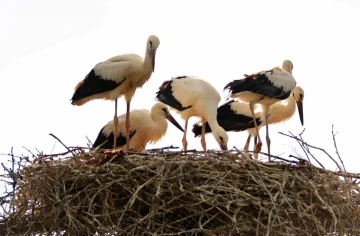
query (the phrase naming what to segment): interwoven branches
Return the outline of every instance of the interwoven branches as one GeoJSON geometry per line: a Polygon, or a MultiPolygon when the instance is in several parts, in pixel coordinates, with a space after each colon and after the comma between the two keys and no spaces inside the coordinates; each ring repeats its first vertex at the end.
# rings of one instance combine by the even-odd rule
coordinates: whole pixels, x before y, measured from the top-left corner
{"type": "Polygon", "coordinates": [[[126,156],[121,153],[108,156],[101,152],[86,152],[81,149],[72,149],[73,156],[66,157],[53,155],[40,157],[20,171],[23,180],[18,183],[18,188],[11,203],[14,208],[8,214],[1,228],[5,235],[58,232],[65,231],[71,235],[94,235],[95,231],[102,235],[106,232],[119,235],[218,235],[323,235],[333,232],[349,235],[360,235],[359,186],[350,180],[360,176],[343,172],[338,173],[315,167],[307,162],[303,165],[283,162],[266,163],[253,160],[239,152],[219,153],[215,152],[184,154],[176,152],[130,153],[126,156]],[[342,180],[341,175],[346,176],[346,180],[342,180]]]}

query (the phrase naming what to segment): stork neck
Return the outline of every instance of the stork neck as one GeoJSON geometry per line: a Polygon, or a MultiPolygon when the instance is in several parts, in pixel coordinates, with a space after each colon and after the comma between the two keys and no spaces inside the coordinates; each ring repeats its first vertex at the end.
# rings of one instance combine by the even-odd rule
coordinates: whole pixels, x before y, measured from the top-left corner
{"type": "Polygon", "coordinates": [[[282,104],[279,102],[276,103],[270,107],[269,114],[270,114],[269,119],[269,123],[277,123],[282,122],[292,117],[295,112],[296,108],[296,102],[294,97],[292,93],[286,100],[287,100],[287,104],[282,104]]]}
{"type": "Polygon", "coordinates": [[[166,119],[163,115],[158,113],[159,112],[154,112],[156,113],[151,113],[151,117],[154,122],[154,132],[159,132],[159,130],[164,130],[166,131],[168,123],[167,125],[167,123],[166,119]]]}
{"type": "Polygon", "coordinates": [[[207,122],[209,125],[212,131],[213,132],[219,128],[220,127],[216,119],[210,118],[208,118],[207,122]]]}
{"type": "Polygon", "coordinates": [[[286,65],[282,67],[283,70],[291,74],[292,74],[292,67],[291,69],[289,65],[286,65]]]}
{"type": "Polygon", "coordinates": [[[150,50],[146,47],[144,62],[143,61],[144,72],[142,73],[152,73],[152,60],[150,50]]]}

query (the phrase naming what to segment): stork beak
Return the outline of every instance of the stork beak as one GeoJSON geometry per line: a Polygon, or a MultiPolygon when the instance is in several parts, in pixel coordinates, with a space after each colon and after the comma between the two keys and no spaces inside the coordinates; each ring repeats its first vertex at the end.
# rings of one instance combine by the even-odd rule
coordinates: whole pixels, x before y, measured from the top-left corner
{"type": "Polygon", "coordinates": [[[220,147],[222,151],[224,151],[228,150],[227,145],[221,144],[220,147]]]}
{"type": "Polygon", "coordinates": [[[303,110],[303,105],[302,101],[298,101],[300,102],[297,102],[298,114],[299,112],[300,119],[302,126],[304,125],[303,110]]]}
{"type": "Polygon", "coordinates": [[[182,128],[170,113],[167,113],[165,117],[167,120],[168,120],[175,126],[180,130],[183,132],[184,132],[183,128],[182,128]]]}
{"type": "Polygon", "coordinates": [[[155,63],[156,50],[151,50],[151,55],[152,69],[154,73],[155,63]]]}

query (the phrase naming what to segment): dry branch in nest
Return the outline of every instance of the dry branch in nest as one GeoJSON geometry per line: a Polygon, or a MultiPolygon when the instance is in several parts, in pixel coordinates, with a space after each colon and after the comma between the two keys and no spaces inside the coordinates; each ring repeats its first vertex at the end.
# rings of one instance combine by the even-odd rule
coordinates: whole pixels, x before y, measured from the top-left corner
{"type": "MultiPolygon", "coordinates": [[[[109,156],[101,152],[89,152],[73,149],[74,156],[66,157],[53,155],[40,157],[20,171],[23,181],[18,182],[18,188],[11,203],[14,208],[7,216],[1,227],[0,235],[13,235],[37,233],[46,234],[65,231],[70,235],[89,235],[110,233],[114,235],[304,235],[324,235],[335,232],[339,235],[360,235],[359,185],[340,179],[341,174],[318,168],[308,163],[304,165],[281,162],[265,163],[253,160],[239,152],[223,153],[214,152],[185,154],[179,152],[121,153],[109,156]]],[[[348,178],[360,178],[358,175],[344,174],[348,178]]]]}

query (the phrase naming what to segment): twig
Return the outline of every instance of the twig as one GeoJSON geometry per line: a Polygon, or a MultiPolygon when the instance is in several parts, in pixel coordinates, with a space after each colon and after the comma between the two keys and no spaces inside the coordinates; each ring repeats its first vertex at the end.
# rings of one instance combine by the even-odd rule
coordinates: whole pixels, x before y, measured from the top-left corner
{"type": "Polygon", "coordinates": [[[76,155],[76,153],[74,154],[74,151],[81,151],[85,148],[81,147],[67,147],[68,151],[61,153],[53,154],[39,155],[39,158],[55,157],[60,156],[65,156],[67,154],[72,153],[72,154],[76,155]]]}
{"type": "Polygon", "coordinates": [[[27,148],[24,146],[22,147],[29,152],[33,157],[37,157],[37,155],[36,155],[27,148]]]}
{"type": "Polygon", "coordinates": [[[346,171],[345,166],[341,157],[340,156],[338,149],[337,144],[335,137],[337,133],[335,135],[334,130],[334,125],[332,125],[332,133],[333,141],[336,153],[343,167],[344,171],[346,171]]]}
{"type": "MultiPolygon", "coordinates": [[[[302,135],[305,131],[305,127],[302,132],[299,135],[299,136],[301,140],[295,140],[297,141],[299,145],[302,149],[306,156],[309,162],[310,162],[309,151],[308,146],[307,148],[303,145],[302,144],[303,140],[302,135]]],[[[314,159],[318,162],[318,164],[322,166],[322,164],[318,161],[316,160],[318,159],[314,159]]]]}
{"type": "MultiPolygon", "coordinates": [[[[305,131],[305,127],[302,132],[299,135],[299,140],[296,140],[298,143],[300,147],[301,147],[307,158],[308,162],[312,162],[310,160],[309,154],[324,170],[325,168],[323,164],[312,154],[309,148],[309,146],[307,146],[302,136],[305,131]]],[[[291,137],[296,137],[296,135],[292,134],[289,130],[289,133],[293,136],[291,137]]]]}
{"type": "Polygon", "coordinates": [[[49,135],[56,139],[58,141],[70,152],[75,156],[76,154],[69,149],[60,139],[51,133],[49,135]]]}
{"type": "Polygon", "coordinates": [[[148,149],[145,151],[159,151],[171,149],[179,149],[179,147],[175,147],[172,145],[164,147],[160,148],[148,149]]]}
{"type": "MultiPolygon", "coordinates": [[[[297,164],[298,162],[286,159],[278,156],[272,155],[270,153],[270,157],[280,160],[291,163],[297,164]]],[[[261,154],[269,156],[268,155],[268,153],[262,152],[258,152],[261,154]]],[[[248,152],[252,152],[254,151],[250,151],[248,152]]]]}
{"type": "Polygon", "coordinates": [[[89,136],[85,136],[87,140],[87,144],[88,148],[90,148],[94,145],[93,144],[91,141],[88,137],[89,136]]]}
{"type": "MultiPolygon", "coordinates": [[[[341,166],[340,166],[330,154],[322,148],[317,147],[309,144],[306,142],[305,142],[292,134],[293,133],[289,132],[291,135],[286,134],[282,132],[278,132],[281,134],[288,137],[292,138],[301,142],[302,144],[317,150],[319,150],[325,153],[336,165],[339,169],[340,170],[342,170],[341,166]]],[[[308,154],[311,154],[314,159],[316,160],[316,158],[310,153],[308,154]]],[[[320,162],[318,161],[317,161],[318,163],[320,162]]]]}

